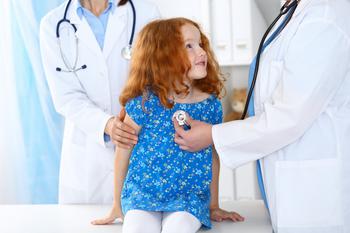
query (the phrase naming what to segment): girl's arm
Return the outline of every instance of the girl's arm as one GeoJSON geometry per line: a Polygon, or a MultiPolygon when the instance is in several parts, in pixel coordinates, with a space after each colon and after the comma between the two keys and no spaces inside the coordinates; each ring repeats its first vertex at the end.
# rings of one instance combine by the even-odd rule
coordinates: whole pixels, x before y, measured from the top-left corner
{"type": "Polygon", "coordinates": [[[219,182],[220,166],[220,162],[217,154],[214,148],[213,147],[212,160],[212,180],[210,190],[211,196],[210,209],[215,209],[219,208],[218,196],[219,182]]]}
{"type": "Polygon", "coordinates": [[[220,161],[217,153],[215,149],[216,148],[213,148],[212,161],[212,181],[210,189],[211,196],[210,209],[210,217],[213,221],[217,221],[220,222],[224,220],[231,220],[235,222],[238,221],[244,221],[244,217],[240,216],[238,213],[234,212],[225,211],[219,207],[218,195],[219,185],[220,163],[220,161]]]}
{"type": "MultiPolygon", "coordinates": [[[[129,149],[117,147],[116,151],[114,171],[114,199],[112,209],[107,217],[100,219],[95,220],[90,223],[97,225],[101,225],[113,223],[116,218],[123,218],[121,206],[121,195],[122,189],[124,182],[128,169],[129,161],[132,150],[133,148],[129,149]]],[[[137,134],[138,134],[141,128],[126,114],[124,121],[135,129],[137,134]]]]}

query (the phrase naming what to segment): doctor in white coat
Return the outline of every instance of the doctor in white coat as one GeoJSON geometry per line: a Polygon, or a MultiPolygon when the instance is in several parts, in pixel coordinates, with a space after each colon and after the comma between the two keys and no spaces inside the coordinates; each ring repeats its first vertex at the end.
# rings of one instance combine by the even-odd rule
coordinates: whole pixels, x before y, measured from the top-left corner
{"type": "MultiPolygon", "coordinates": [[[[67,23],[63,23],[60,28],[60,36],[62,55],[56,36],[56,24],[64,17],[67,1],[47,14],[42,20],[40,30],[40,43],[44,68],[51,93],[56,110],[65,117],[64,137],[62,149],[59,182],[59,203],[113,203],[113,193],[114,145],[108,137],[113,134],[114,124],[119,121],[114,117],[121,109],[118,98],[127,77],[128,66],[129,62],[121,56],[121,49],[128,45],[131,34],[133,21],[133,12],[129,1],[122,0],[118,2],[117,0],[83,1],[73,0],[67,10],[67,18],[76,28],[77,43],[74,36],[74,31],[67,23]],[[102,47],[98,40],[102,34],[93,30],[86,15],[86,9],[96,15],[102,17],[103,11],[109,10],[102,47]],[[75,72],[67,72],[62,56],[72,65],[77,57],[77,68],[83,67],[75,72]],[[85,12],[85,14],[79,15],[79,10],[85,12]]],[[[158,8],[144,0],[133,0],[136,12],[135,36],[140,29],[148,22],[159,17],[158,8]]]]}
{"type": "Polygon", "coordinates": [[[183,149],[194,151],[213,143],[225,165],[235,168],[254,160],[261,159],[263,176],[270,216],[275,233],[350,233],[350,227],[350,26],[350,2],[346,0],[301,0],[292,18],[285,28],[262,54],[254,97],[255,116],[243,120],[230,122],[213,126],[201,122],[190,120],[191,130],[185,131],[176,125],[177,134],[175,140],[183,149]]]}

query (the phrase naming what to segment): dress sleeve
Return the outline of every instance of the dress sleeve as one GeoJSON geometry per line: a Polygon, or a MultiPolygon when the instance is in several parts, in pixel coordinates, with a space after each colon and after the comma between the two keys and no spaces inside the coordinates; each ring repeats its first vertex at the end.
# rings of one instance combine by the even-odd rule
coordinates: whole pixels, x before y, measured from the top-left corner
{"type": "Polygon", "coordinates": [[[143,125],[145,122],[146,117],[146,113],[145,106],[143,109],[142,102],[142,96],[138,96],[138,97],[132,99],[128,101],[125,107],[126,112],[135,123],[139,126],[143,126],[143,125]]]}

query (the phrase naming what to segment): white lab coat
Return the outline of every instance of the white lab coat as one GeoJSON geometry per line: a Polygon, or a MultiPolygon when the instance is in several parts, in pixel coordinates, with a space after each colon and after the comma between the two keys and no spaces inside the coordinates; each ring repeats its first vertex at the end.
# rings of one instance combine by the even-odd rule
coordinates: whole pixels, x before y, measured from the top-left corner
{"type": "Polygon", "coordinates": [[[240,121],[235,121],[214,126],[212,131],[215,147],[224,163],[234,168],[251,161],[262,158],[263,176],[272,223],[275,233],[350,233],[350,92],[350,3],[346,0],[301,0],[291,20],[282,33],[266,49],[262,56],[254,100],[256,116],[240,121]]]}
{"type": "MultiPolygon", "coordinates": [[[[67,17],[77,28],[77,36],[79,41],[78,52],[78,68],[86,63],[87,69],[77,71],[78,79],[71,73],[57,72],[56,67],[66,69],[61,58],[56,37],[56,24],[63,16],[66,2],[46,15],[42,20],[40,30],[40,43],[44,68],[48,83],[56,110],[65,117],[65,125],[61,159],[59,182],[59,203],[112,203],[113,196],[114,146],[110,143],[104,144],[104,130],[108,119],[117,114],[121,108],[118,99],[127,77],[128,61],[121,57],[121,49],[127,45],[131,34],[132,22],[132,10],[130,4],[115,8],[114,12],[110,13],[102,52],[91,29],[84,17],[80,19],[76,12],[77,0],[73,0],[69,9],[67,17]]],[[[133,0],[136,10],[136,33],[148,22],[159,17],[158,8],[144,0],[133,0]]],[[[68,59],[74,60],[75,49],[74,34],[65,32],[64,25],[61,34],[63,50],[68,59]]]]}

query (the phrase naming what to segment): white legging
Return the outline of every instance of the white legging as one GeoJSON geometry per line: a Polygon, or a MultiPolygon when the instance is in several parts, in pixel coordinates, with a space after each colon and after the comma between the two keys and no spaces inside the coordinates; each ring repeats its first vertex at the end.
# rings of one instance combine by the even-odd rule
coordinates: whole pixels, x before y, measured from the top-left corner
{"type": "Polygon", "coordinates": [[[157,212],[138,210],[129,210],[125,216],[123,226],[123,233],[194,233],[198,231],[201,226],[200,221],[190,213],[184,211],[172,212],[157,212]]]}

